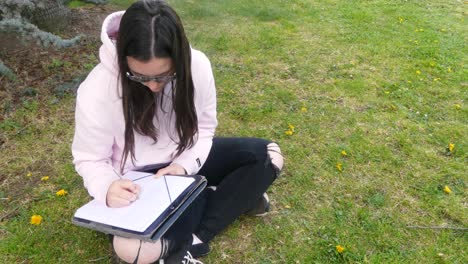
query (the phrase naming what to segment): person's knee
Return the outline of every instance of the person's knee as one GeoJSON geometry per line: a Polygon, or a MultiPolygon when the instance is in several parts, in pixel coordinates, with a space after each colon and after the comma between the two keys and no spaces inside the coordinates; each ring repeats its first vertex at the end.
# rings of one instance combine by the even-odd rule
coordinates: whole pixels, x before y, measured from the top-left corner
{"type": "Polygon", "coordinates": [[[113,242],[114,250],[119,258],[128,263],[133,263],[138,255],[138,264],[143,263],[150,263],[154,262],[160,258],[161,252],[161,244],[159,240],[153,243],[147,242],[140,242],[140,240],[136,239],[131,239],[115,236],[113,242]],[[140,248],[140,243],[142,244],[140,248]]]}
{"type": "Polygon", "coordinates": [[[273,142],[274,143],[269,143],[267,146],[267,151],[272,163],[278,171],[278,174],[282,169],[284,164],[284,160],[282,155],[281,150],[278,144],[273,142]]]}

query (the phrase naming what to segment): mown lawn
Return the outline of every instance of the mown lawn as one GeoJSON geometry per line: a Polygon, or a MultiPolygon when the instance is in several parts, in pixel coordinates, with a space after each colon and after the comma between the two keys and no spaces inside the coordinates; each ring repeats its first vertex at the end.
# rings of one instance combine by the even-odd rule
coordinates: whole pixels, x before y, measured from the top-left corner
{"type": "MultiPolygon", "coordinates": [[[[208,263],[468,263],[466,248],[468,244],[467,177],[468,109],[467,104],[467,2],[442,0],[413,1],[263,0],[203,0],[193,1],[171,0],[183,21],[192,46],[205,52],[211,60],[217,84],[218,100],[219,136],[252,136],[273,139],[282,146],[287,167],[269,191],[273,211],[265,218],[243,217],[212,242],[212,253],[201,261],[208,263]],[[336,246],[344,248],[340,254],[336,246]]],[[[0,263],[110,263],[110,249],[105,235],[71,225],[74,210],[89,199],[71,163],[70,146],[73,134],[74,94],[57,95],[48,93],[23,97],[17,105],[1,102],[0,187],[0,263]],[[31,215],[42,215],[42,224],[35,226],[30,224],[31,215]],[[55,196],[61,188],[69,193],[62,197],[55,196]]],[[[56,63],[51,59],[52,69],[59,73],[65,67],[78,68],[76,75],[87,72],[82,66],[56,63]]],[[[96,57],[85,54],[80,64],[96,63],[96,57]]],[[[114,4],[125,7],[132,1],[114,0],[114,4]]],[[[88,44],[90,53],[97,54],[97,44],[88,44]]]]}

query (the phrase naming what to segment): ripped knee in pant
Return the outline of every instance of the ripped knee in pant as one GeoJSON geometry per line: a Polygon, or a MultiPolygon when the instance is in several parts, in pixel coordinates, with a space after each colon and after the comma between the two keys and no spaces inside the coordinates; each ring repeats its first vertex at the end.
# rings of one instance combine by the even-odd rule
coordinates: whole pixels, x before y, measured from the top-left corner
{"type": "Polygon", "coordinates": [[[162,248],[161,239],[154,242],[143,242],[137,239],[132,239],[114,236],[113,243],[114,250],[118,257],[124,261],[128,263],[152,263],[158,260],[163,252],[162,253],[162,248]]]}
{"type": "Polygon", "coordinates": [[[272,164],[276,172],[276,176],[278,177],[283,167],[284,163],[284,159],[279,146],[277,143],[271,143],[267,145],[267,153],[272,164]]]}

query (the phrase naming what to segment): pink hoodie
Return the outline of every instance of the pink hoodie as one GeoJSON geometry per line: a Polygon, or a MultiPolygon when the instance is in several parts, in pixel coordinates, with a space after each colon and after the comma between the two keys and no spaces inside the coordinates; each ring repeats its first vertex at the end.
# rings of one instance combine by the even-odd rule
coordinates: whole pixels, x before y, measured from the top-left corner
{"type": "MultiPolygon", "coordinates": [[[[90,73],[78,89],[75,116],[75,133],[72,146],[73,162],[79,175],[83,177],[84,184],[91,196],[100,201],[105,203],[108,188],[113,181],[119,179],[114,170],[119,170],[124,144],[124,118],[122,110],[121,86],[118,80],[118,69],[116,49],[114,42],[109,36],[114,36],[118,31],[120,21],[124,11],[110,14],[105,20],[102,27],[101,38],[103,43],[100,49],[100,62],[90,73]]],[[[179,156],[175,158],[178,137],[174,126],[175,122],[175,114],[171,111],[170,83],[165,87],[164,92],[164,112],[158,107],[158,120],[154,118],[155,126],[159,132],[157,144],[151,138],[135,133],[135,165],[129,157],[125,165],[125,172],[145,165],[161,163],[176,163],[184,167],[188,174],[193,174],[197,173],[206,160],[212,145],[212,141],[217,124],[216,113],[216,96],[215,85],[210,63],[208,59],[202,52],[192,49],[192,74],[195,90],[194,102],[198,119],[198,127],[199,131],[196,143],[192,148],[185,151],[179,156]]]]}

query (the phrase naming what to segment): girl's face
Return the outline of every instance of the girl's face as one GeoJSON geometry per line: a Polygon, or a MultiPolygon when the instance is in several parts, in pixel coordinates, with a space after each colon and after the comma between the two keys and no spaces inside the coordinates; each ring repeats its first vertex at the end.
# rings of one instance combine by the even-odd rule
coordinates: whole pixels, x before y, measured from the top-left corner
{"type": "Polygon", "coordinates": [[[140,61],[132,57],[127,56],[127,62],[130,72],[126,74],[130,80],[140,82],[147,87],[154,93],[162,91],[167,82],[171,81],[175,78],[174,73],[172,59],[170,58],[159,58],[155,57],[146,62],[140,61]]]}

